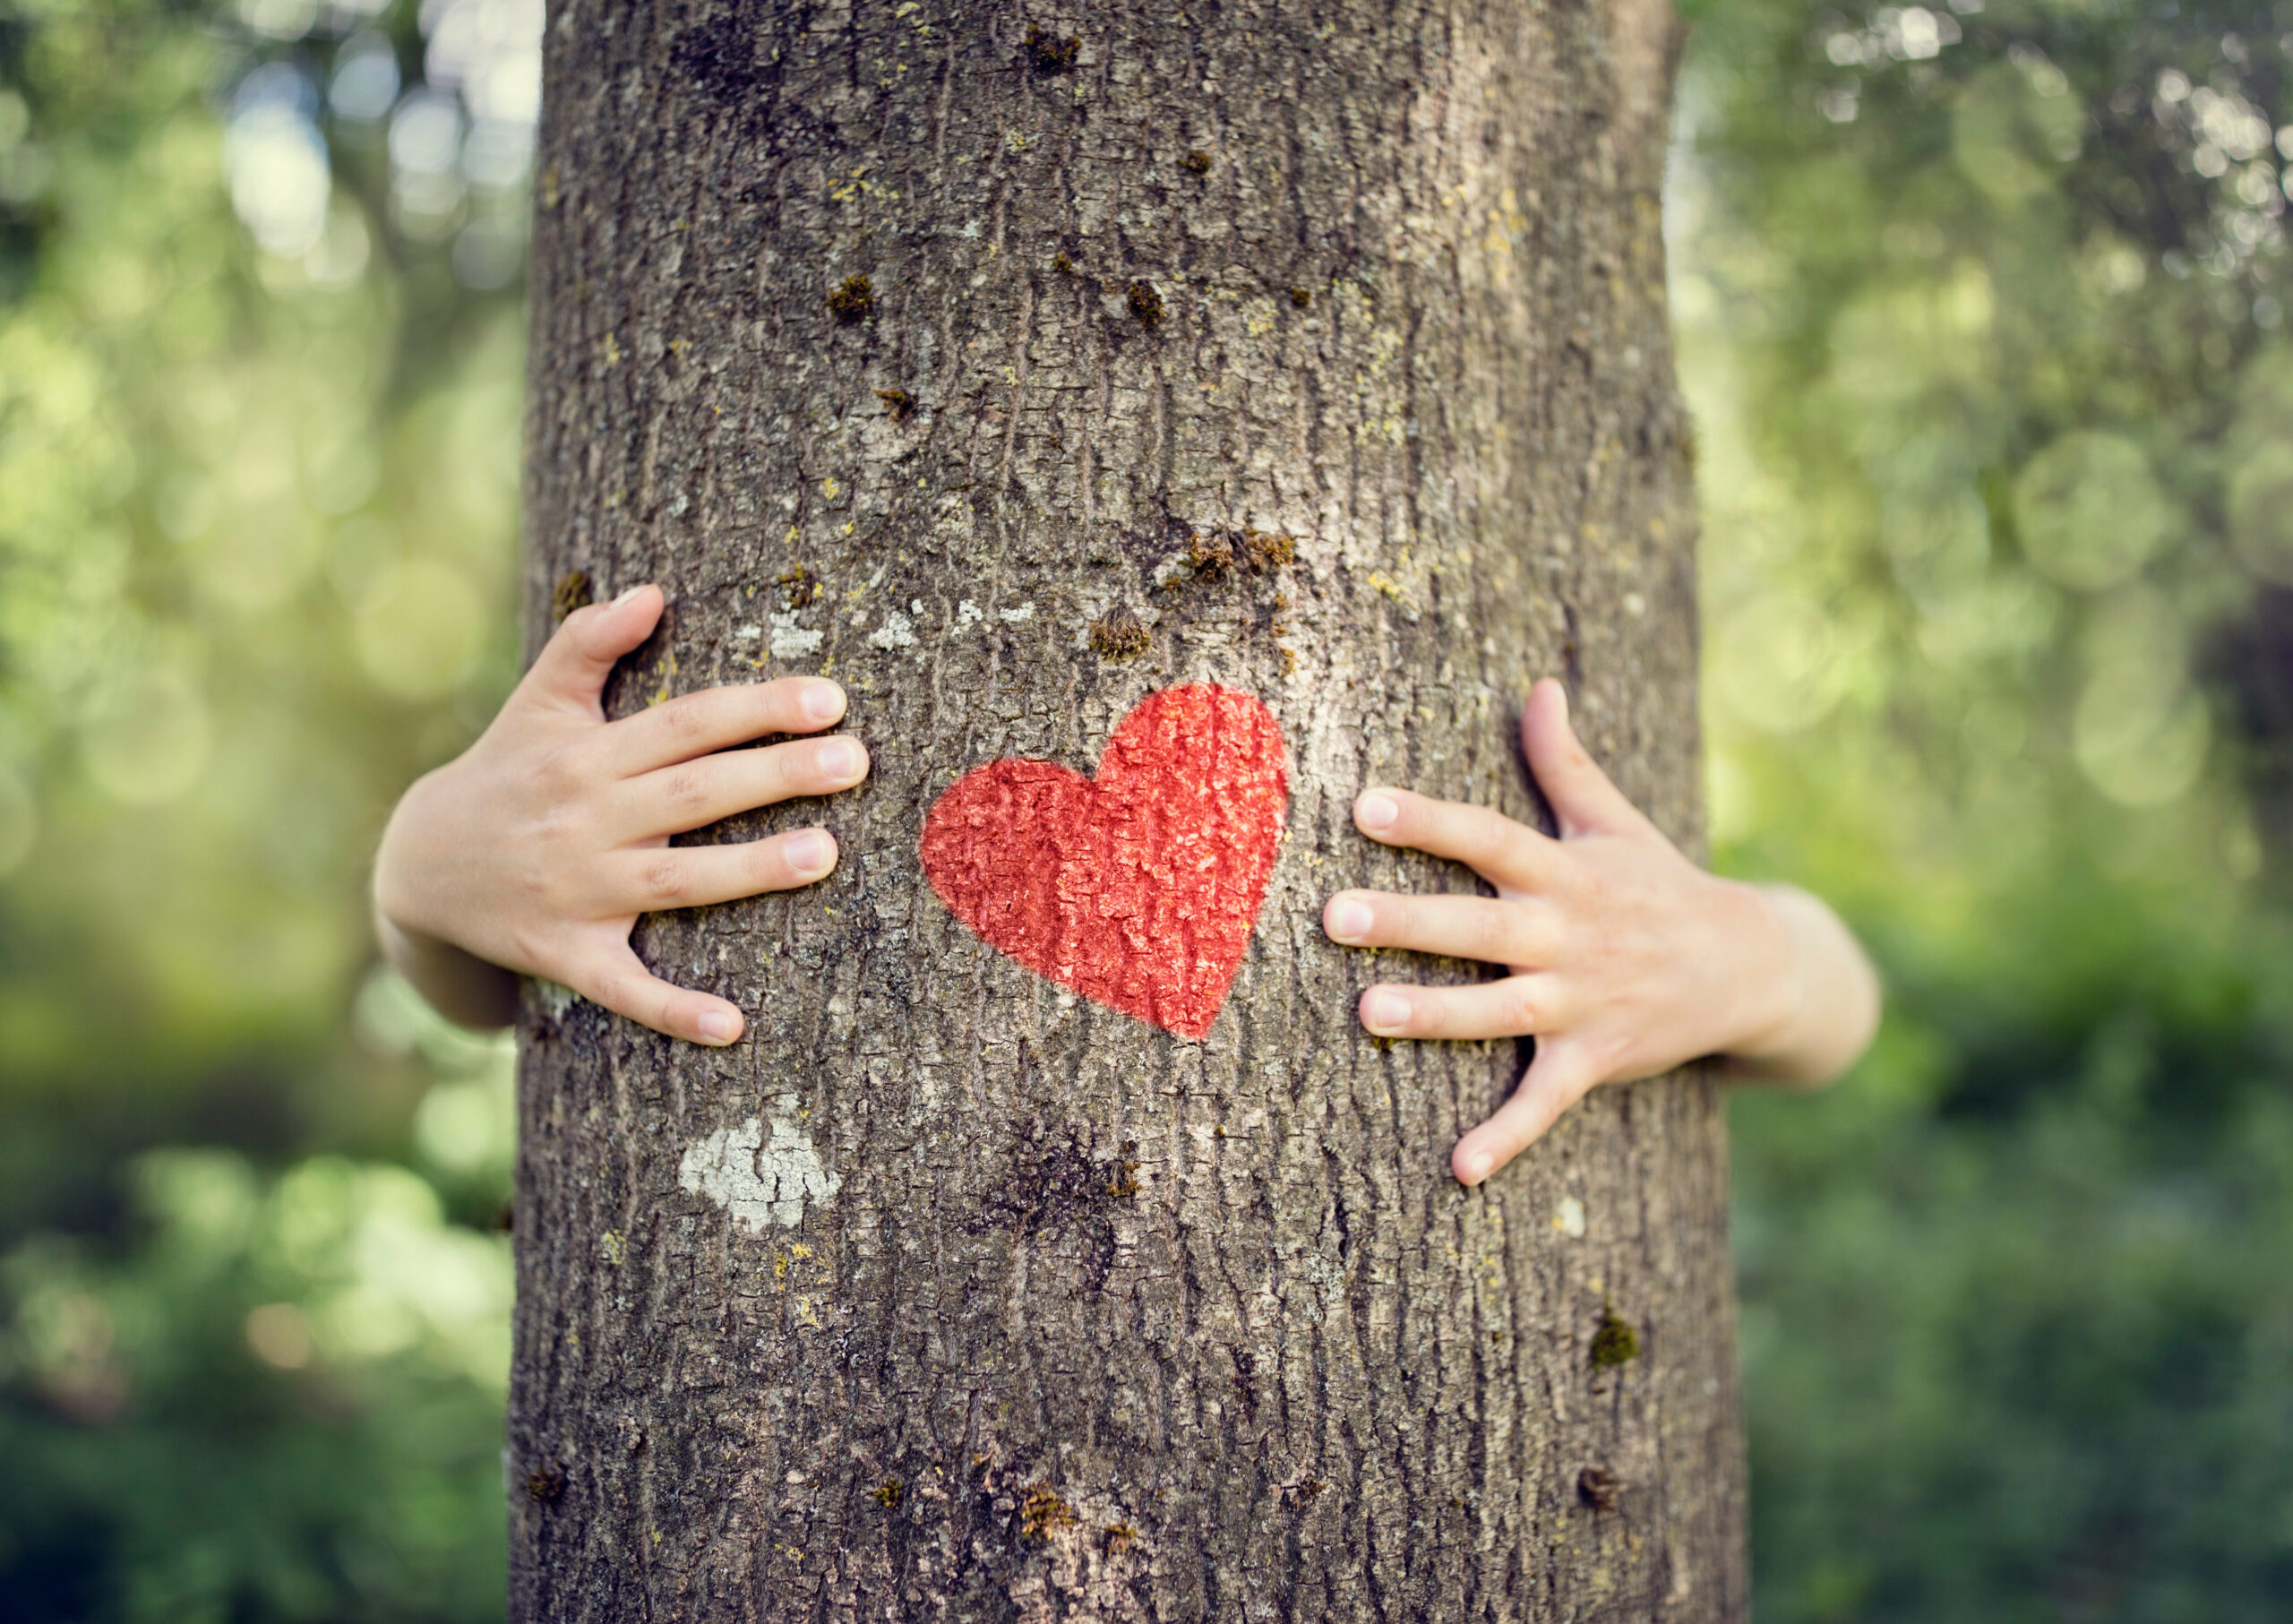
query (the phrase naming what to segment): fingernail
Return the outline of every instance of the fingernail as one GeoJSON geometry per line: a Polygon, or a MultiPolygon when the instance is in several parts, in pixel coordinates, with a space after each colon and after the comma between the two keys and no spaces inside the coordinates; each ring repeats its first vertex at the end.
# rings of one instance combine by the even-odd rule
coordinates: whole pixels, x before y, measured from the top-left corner
{"type": "Polygon", "coordinates": [[[820,831],[806,831],[791,838],[786,849],[786,855],[792,868],[799,873],[812,874],[825,872],[831,864],[832,847],[829,836],[820,831]]]}
{"type": "Polygon", "coordinates": [[[1331,938],[1342,941],[1356,941],[1368,933],[1374,924],[1374,915],[1370,907],[1359,899],[1339,898],[1332,903],[1327,912],[1327,927],[1331,938]]]}
{"type": "Polygon", "coordinates": [[[1485,1179],[1490,1172],[1494,1163],[1494,1156],[1489,1152],[1484,1151],[1476,1153],[1468,1158],[1466,1165],[1467,1182],[1477,1184],[1485,1179]]]}
{"type": "Polygon", "coordinates": [[[824,775],[837,780],[856,777],[864,768],[864,753],[856,743],[845,737],[826,741],[820,746],[817,760],[819,769],[824,775]]]}
{"type": "Polygon", "coordinates": [[[614,599],[609,608],[617,609],[628,604],[646,589],[645,584],[641,584],[625,590],[614,599]]]}
{"type": "Polygon", "coordinates": [[[1375,1034],[1391,1035],[1398,1032],[1409,1020],[1410,1007],[1405,998],[1396,992],[1381,991],[1370,992],[1364,998],[1361,1008],[1361,1018],[1366,1027],[1375,1034]]]}
{"type": "Polygon", "coordinates": [[[832,721],[843,713],[846,702],[845,696],[839,686],[830,682],[816,681],[806,685],[800,696],[800,707],[810,719],[823,723],[832,721]]]}
{"type": "Polygon", "coordinates": [[[738,1034],[741,1023],[738,1016],[726,1011],[712,1010],[700,1016],[695,1024],[706,1041],[720,1044],[731,1043],[738,1034]]]}
{"type": "Polygon", "coordinates": [[[1398,820],[1399,811],[1397,803],[1387,795],[1376,792],[1368,792],[1358,798],[1356,805],[1356,821],[1365,829],[1381,830],[1390,827],[1398,820]]]}

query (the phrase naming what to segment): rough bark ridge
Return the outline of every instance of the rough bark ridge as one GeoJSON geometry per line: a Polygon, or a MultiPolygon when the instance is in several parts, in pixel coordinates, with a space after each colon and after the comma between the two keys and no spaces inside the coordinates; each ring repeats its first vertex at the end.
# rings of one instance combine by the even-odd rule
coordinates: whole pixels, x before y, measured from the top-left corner
{"type": "Polygon", "coordinates": [[[1319,900],[1344,884],[1471,889],[1462,870],[1375,849],[1351,830],[1351,796],[1379,779],[1535,815],[1512,738],[1518,693],[1540,672],[1569,677],[1587,741],[1675,838],[1699,839],[1687,433],[1670,371],[1658,205],[1672,20],[1660,0],[1164,7],[563,0],[551,8],[536,231],[528,599],[536,640],[562,574],[669,585],[669,625],[615,680],[615,713],[702,684],[816,669],[844,680],[877,768],[864,790],[700,837],[826,821],[843,843],[838,873],[812,890],[647,921],[648,959],[749,1010],[751,1035],[726,1053],[682,1047],[537,990],[525,1027],[511,1458],[514,1616],[554,1620],[873,1619],[1729,1620],[1743,1616],[1742,1517],[1721,1115],[1707,1076],[1602,1092],[1480,1193],[1450,1181],[1445,1152],[1514,1082],[1516,1046],[1381,1044],[1352,1018],[1370,979],[1469,977],[1473,967],[1336,950],[1318,931],[1319,900]],[[1201,681],[1258,695],[1289,746],[1288,826],[1247,959],[1207,1036],[1192,1043],[1076,997],[983,945],[929,892],[917,864],[924,813],[964,770],[1011,755],[1090,769],[1117,723],[1150,692],[1201,681]]]}

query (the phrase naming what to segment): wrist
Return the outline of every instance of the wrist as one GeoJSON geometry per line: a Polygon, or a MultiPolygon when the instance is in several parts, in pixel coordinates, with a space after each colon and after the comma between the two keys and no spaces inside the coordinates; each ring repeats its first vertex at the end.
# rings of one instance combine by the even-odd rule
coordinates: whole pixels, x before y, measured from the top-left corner
{"type": "Polygon", "coordinates": [[[1794,1035],[1803,1023],[1807,992],[1804,957],[1786,910],[1786,897],[1775,888],[1737,881],[1721,881],[1736,894],[1738,921],[1734,958],[1742,977],[1735,1002],[1735,1032],[1721,1053],[1744,1070],[1763,1070],[1791,1048],[1794,1035]]]}
{"type": "Polygon", "coordinates": [[[405,885],[405,865],[399,858],[400,821],[422,785],[418,783],[395,812],[378,848],[371,895],[375,935],[385,962],[414,987],[440,1014],[460,1025],[484,1029],[509,1026],[517,1017],[518,986],[515,973],[473,953],[425,925],[420,915],[421,888],[405,885]]]}
{"type": "Polygon", "coordinates": [[[518,1006],[518,977],[514,973],[453,944],[400,926],[377,909],[376,930],[385,960],[442,1016],[459,1025],[482,1030],[504,1027],[515,1023],[518,1006]]]}

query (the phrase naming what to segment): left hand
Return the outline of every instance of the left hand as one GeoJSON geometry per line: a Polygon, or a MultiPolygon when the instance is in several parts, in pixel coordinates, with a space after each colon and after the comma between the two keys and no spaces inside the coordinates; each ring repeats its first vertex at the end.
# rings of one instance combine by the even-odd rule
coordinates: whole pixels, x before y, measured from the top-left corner
{"type": "Polygon", "coordinates": [[[1346,945],[1396,948],[1503,964],[1505,978],[1461,987],[1372,984],[1359,1001],[1362,1025],[1378,1036],[1473,1040],[1534,1035],[1536,1056],[1504,1106],[1458,1140],[1450,1162],[1459,1181],[1475,1186],[1519,1154],[1596,1084],[1655,1076],[1696,1058],[1722,1053],[1795,1080],[1814,1081],[1844,1069],[1867,1044],[1878,1008],[1876,980],[1845,928],[1814,898],[1722,880],[1692,864],[1613,785],[1575,738],[1560,684],[1547,678],[1534,687],[1524,708],[1521,735],[1529,766],[1560,825],[1557,840],[1487,808],[1437,801],[1401,789],[1369,788],[1354,803],[1355,823],[1371,839],[1463,862],[1496,889],[1497,898],[1343,891],[1327,901],[1322,921],[1330,938],[1346,945]]]}

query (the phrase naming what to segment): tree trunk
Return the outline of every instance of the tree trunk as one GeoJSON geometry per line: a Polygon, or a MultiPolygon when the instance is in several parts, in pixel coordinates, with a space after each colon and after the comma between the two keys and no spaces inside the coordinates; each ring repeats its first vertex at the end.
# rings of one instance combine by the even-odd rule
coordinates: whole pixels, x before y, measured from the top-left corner
{"type": "MultiPolygon", "coordinates": [[[[1662,0],[1061,9],[556,0],[549,21],[533,273],[528,623],[537,642],[561,577],[667,585],[672,612],[607,694],[615,715],[701,685],[820,670],[844,682],[875,770],[865,788],[705,833],[717,840],[820,820],[839,836],[842,866],[814,889],[644,922],[638,947],[660,973],[737,1001],[751,1034],[725,1052],[681,1045],[537,988],[524,1026],[511,1463],[514,1618],[556,1620],[876,1619],[1735,1620],[1745,1615],[1742,1510],[1722,1113],[1708,1070],[1599,1093],[1480,1191],[1450,1180],[1448,1147],[1511,1088],[1527,1044],[1380,1043],[1353,1015],[1371,979],[1464,980],[1483,967],[1334,948],[1318,909],[1340,887],[1471,889],[1462,869],[1372,846],[1351,829],[1350,798],[1380,780],[1540,816],[1514,742],[1519,693],[1541,672],[1567,677],[1587,743],[1676,840],[1700,843],[1688,435],[1669,363],[1659,196],[1674,24],[1662,0]],[[934,806],[950,806],[1036,901],[1057,889],[992,839],[996,804],[941,797],[974,769],[1023,757],[1088,774],[1134,707],[1169,688],[1211,695],[1253,757],[1271,877],[1230,990],[1118,992],[964,923],[1001,902],[919,856],[934,806]]],[[[1215,774],[1192,713],[1165,768],[1215,774]]]]}

